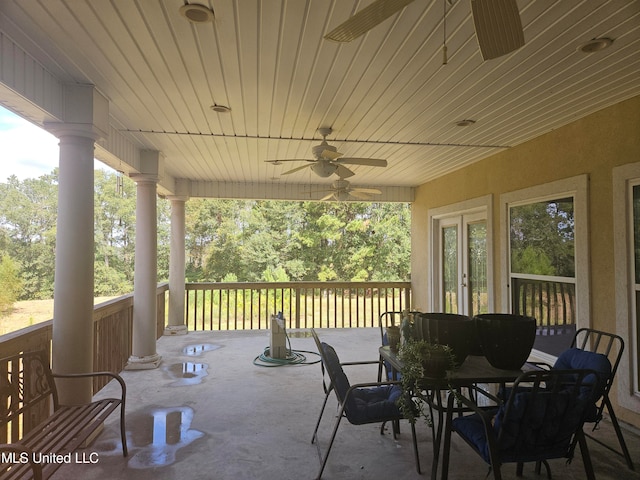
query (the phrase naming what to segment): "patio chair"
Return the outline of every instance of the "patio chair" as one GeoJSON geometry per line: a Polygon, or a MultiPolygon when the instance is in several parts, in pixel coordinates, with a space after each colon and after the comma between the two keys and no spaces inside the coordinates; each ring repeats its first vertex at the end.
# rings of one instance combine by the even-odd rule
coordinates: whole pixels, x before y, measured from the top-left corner
{"type": "Polygon", "coordinates": [[[630,470],[634,470],[634,465],[625,441],[610,399],[609,395],[624,349],[624,340],[618,335],[588,328],[581,328],[576,331],[570,349],[559,356],[554,368],[595,368],[594,361],[597,365],[599,356],[605,356],[610,363],[610,372],[601,379],[603,383],[601,396],[588,411],[586,423],[593,423],[592,433],[598,430],[605,408],[615,431],[620,447],[620,451],[604,443],[587,432],[586,436],[619,455],[623,456],[630,470]]]}
{"type": "MultiPolygon", "coordinates": [[[[313,328],[312,333],[322,360],[323,375],[326,370],[330,380],[329,386],[325,388],[325,398],[313,434],[311,443],[317,443],[318,439],[317,434],[330,392],[334,390],[339,406],[339,410],[330,440],[324,457],[318,447],[321,463],[317,479],[320,479],[324,470],[340,424],[344,416],[351,424],[356,425],[399,421],[403,417],[396,402],[402,391],[398,381],[373,382],[351,385],[344,371],[337,355],[333,347],[321,341],[313,328]]],[[[411,425],[416,466],[418,473],[420,472],[415,425],[411,425]]]]}
{"type": "Polygon", "coordinates": [[[456,432],[490,467],[496,480],[501,480],[501,465],[505,463],[517,463],[517,476],[522,474],[523,463],[535,461],[537,471],[541,462],[545,464],[550,479],[550,473],[547,460],[566,457],[571,461],[575,447],[574,437],[579,443],[587,479],[594,479],[593,468],[582,428],[588,406],[593,403],[593,397],[598,386],[598,373],[592,370],[553,370],[529,371],[521,374],[509,390],[509,397],[505,402],[475,386],[477,396],[485,396],[498,404],[495,408],[479,407],[473,400],[457,395],[450,395],[448,400],[443,455],[442,478],[447,479],[451,444],[451,433],[456,432]],[[454,401],[459,401],[474,414],[453,418],[454,411],[459,411],[454,406],[454,401]]]}
{"type": "MultiPolygon", "coordinates": [[[[387,335],[386,328],[391,325],[399,325],[401,324],[403,312],[399,311],[388,311],[383,313],[379,317],[379,324],[381,339],[381,345],[384,346],[389,345],[389,341],[387,335]]],[[[380,356],[378,372],[378,382],[382,381],[383,368],[385,372],[388,380],[396,380],[399,378],[394,378],[394,373],[390,365],[380,356]]],[[[397,372],[396,377],[399,375],[397,372]]]]}

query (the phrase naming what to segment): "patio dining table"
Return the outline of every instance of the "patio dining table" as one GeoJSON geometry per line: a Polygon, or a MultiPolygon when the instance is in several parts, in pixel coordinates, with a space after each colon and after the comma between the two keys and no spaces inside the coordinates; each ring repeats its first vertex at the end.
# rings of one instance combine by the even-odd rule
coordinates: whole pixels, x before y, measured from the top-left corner
{"type": "MultiPolygon", "coordinates": [[[[481,384],[496,384],[501,385],[516,380],[523,370],[504,370],[493,367],[484,356],[468,356],[459,368],[447,372],[447,377],[440,379],[425,377],[423,386],[427,393],[425,400],[429,402],[429,406],[432,413],[433,457],[431,479],[436,480],[441,447],[444,414],[446,413],[446,402],[442,398],[442,394],[454,390],[460,392],[466,387],[481,384]],[[437,423],[433,417],[433,411],[437,412],[437,423]]],[[[397,374],[402,372],[403,365],[396,352],[392,351],[388,346],[381,346],[379,350],[380,356],[391,366],[394,377],[397,378],[397,374]]],[[[463,407],[456,407],[456,411],[464,411],[463,407]]]]}

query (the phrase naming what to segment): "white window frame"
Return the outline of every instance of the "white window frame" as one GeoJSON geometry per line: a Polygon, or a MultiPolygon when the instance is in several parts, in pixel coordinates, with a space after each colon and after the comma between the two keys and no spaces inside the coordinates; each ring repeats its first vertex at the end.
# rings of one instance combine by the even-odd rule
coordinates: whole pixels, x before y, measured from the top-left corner
{"type": "Polygon", "coordinates": [[[495,304],[493,265],[493,196],[489,194],[484,196],[428,210],[428,223],[430,232],[428,246],[428,256],[430,260],[431,272],[427,277],[427,286],[429,294],[427,307],[429,311],[440,311],[442,304],[438,273],[442,267],[441,251],[440,222],[449,217],[482,213],[486,215],[487,245],[487,269],[488,303],[489,311],[493,311],[495,304]]]}
{"type": "MultiPolygon", "coordinates": [[[[509,207],[568,197],[573,197],[574,201],[575,239],[575,274],[576,296],[576,328],[587,327],[591,324],[590,291],[590,276],[588,204],[588,176],[585,174],[502,194],[500,198],[500,232],[503,246],[500,250],[500,278],[502,283],[501,294],[501,305],[503,312],[512,312],[512,306],[510,275],[510,246],[509,207]]],[[[537,359],[551,363],[555,362],[555,357],[535,349],[531,352],[537,359]]]]}
{"type": "Polygon", "coordinates": [[[616,315],[616,333],[625,339],[626,347],[616,376],[618,392],[619,405],[640,414],[640,385],[638,385],[638,341],[637,330],[638,314],[635,303],[635,281],[633,243],[633,228],[632,191],[634,186],[640,184],[640,163],[635,163],[618,167],[613,169],[613,208],[615,287],[616,315]]]}

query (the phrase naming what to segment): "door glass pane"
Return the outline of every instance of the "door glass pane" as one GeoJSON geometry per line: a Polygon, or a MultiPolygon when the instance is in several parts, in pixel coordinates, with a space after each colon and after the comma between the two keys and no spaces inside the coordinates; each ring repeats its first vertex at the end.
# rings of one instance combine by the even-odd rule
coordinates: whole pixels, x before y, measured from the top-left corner
{"type": "Polygon", "coordinates": [[[458,313],[458,229],[456,225],[442,228],[442,240],[443,250],[442,254],[443,262],[443,270],[442,274],[443,280],[443,299],[444,311],[447,313],[458,313]]]}
{"type": "Polygon", "coordinates": [[[469,276],[468,280],[469,296],[469,314],[472,316],[483,313],[488,313],[487,261],[486,228],[486,222],[468,224],[468,266],[469,276]]]}

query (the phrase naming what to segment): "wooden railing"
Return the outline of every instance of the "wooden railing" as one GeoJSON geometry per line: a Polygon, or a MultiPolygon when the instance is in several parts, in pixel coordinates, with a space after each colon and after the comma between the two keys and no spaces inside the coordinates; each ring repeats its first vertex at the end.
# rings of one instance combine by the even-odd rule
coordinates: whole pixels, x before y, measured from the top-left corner
{"type": "Polygon", "coordinates": [[[411,282],[283,282],[279,283],[190,283],[186,285],[186,319],[188,330],[237,330],[270,328],[270,316],[282,311],[287,323],[287,328],[348,328],[377,326],[380,314],[386,311],[400,311],[411,307],[411,282]]]}
{"type": "Polygon", "coordinates": [[[539,331],[545,331],[550,333],[568,328],[573,331],[575,327],[575,284],[562,281],[512,277],[512,300],[514,313],[536,317],[539,331]]]}
{"type": "MultiPolygon", "coordinates": [[[[131,355],[132,349],[133,294],[123,296],[94,306],[93,322],[94,326],[94,371],[109,371],[117,373],[123,369],[131,355]]],[[[52,319],[23,329],[0,336],[0,357],[6,357],[26,351],[42,350],[47,351],[51,360],[52,319]]],[[[157,293],[158,304],[157,319],[157,339],[163,334],[166,316],[165,299],[169,286],[165,283],[158,286],[157,293]]],[[[94,381],[94,393],[100,390],[109,379],[104,378],[94,381]]]]}

